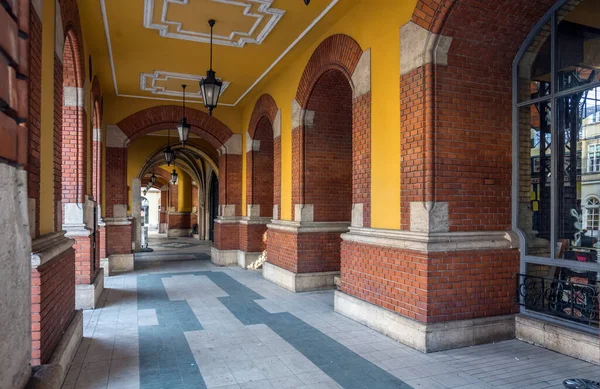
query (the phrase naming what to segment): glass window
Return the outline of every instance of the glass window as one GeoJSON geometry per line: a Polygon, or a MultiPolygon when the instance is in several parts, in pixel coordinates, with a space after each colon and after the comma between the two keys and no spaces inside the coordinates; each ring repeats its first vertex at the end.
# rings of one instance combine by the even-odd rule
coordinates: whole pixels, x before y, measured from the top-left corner
{"type": "Polygon", "coordinates": [[[518,197],[515,201],[518,208],[517,224],[527,244],[520,250],[525,273],[519,275],[520,302],[526,309],[572,321],[590,328],[598,328],[598,313],[600,289],[600,118],[600,21],[600,0],[584,0],[576,3],[564,1],[552,19],[558,23],[554,26],[546,21],[517,59],[514,77],[516,81],[515,101],[516,105],[515,134],[518,138],[518,197]]]}

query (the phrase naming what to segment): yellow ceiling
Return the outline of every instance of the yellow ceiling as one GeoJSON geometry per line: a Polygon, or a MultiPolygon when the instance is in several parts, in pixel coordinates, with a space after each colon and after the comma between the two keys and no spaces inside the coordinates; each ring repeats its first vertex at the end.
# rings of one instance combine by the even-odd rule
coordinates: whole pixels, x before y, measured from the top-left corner
{"type": "Polygon", "coordinates": [[[188,84],[187,94],[190,101],[200,102],[198,81],[209,68],[208,19],[216,19],[213,69],[226,85],[220,101],[220,105],[237,105],[262,77],[277,69],[276,64],[297,42],[298,38],[307,32],[324,32],[329,26],[330,17],[339,17],[356,4],[358,0],[312,0],[308,7],[302,0],[78,0],[88,50],[94,57],[94,73],[99,75],[105,93],[115,91],[117,95],[145,98],[181,101],[181,84],[188,84]]]}

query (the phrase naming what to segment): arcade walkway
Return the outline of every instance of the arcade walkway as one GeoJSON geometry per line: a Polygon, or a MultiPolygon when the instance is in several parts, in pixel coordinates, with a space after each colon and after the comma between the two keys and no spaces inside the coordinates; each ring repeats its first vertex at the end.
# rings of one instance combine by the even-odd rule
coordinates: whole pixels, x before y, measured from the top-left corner
{"type": "Polygon", "coordinates": [[[562,388],[561,381],[569,377],[598,378],[599,367],[518,341],[511,341],[424,355],[333,312],[333,295],[331,291],[297,294],[287,292],[263,280],[260,273],[233,268],[217,268],[209,260],[209,246],[193,240],[180,238],[159,243],[177,242],[180,246],[188,244],[183,253],[174,249],[154,252],[137,261],[135,273],[107,278],[100,309],[84,311],[84,338],[66,379],[63,389],[104,388],[116,389],[267,388],[434,388],[562,388]]]}

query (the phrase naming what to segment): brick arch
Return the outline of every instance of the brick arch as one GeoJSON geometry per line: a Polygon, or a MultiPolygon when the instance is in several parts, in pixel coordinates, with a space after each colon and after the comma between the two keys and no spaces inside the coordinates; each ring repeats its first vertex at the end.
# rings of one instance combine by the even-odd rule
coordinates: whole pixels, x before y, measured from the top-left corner
{"type": "Polygon", "coordinates": [[[512,63],[518,50],[533,27],[557,1],[553,0],[528,1],[524,0],[503,0],[486,4],[473,0],[419,0],[410,22],[430,33],[428,42],[423,40],[403,43],[404,48],[413,44],[422,47],[427,62],[413,69],[401,69],[401,113],[402,117],[401,178],[403,185],[401,193],[401,225],[403,230],[410,230],[411,201],[448,203],[450,231],[467,231],[474,225],[483,230],[505,230],[511,228],[511,185],[512,159],[511,148],[512,126],[512,63]],[[442,38],[451,43],[442,54],[447,60],[432,64],[428,53],[442,38]],[[478,96],[477,105],[473,107],[473,96],[478,96]],[[471,220],[466,225],[460,220],[471,220]],[[465,202],[465,198],[478,199],[465,202]]]}
{"type": "Polygon", "coordinates": [[[318,79],[328,70],[336,69],[340,71],[347,77],[348,81],[352,84],[352,76],[363,53],[363,51],[358,43],[352,38],[343,34],[335,34],[325,39],[315,50],[306,66],[301,78],[296,95],[296,100],[302,108],[306,108],[310,95],[318,79]]]}
{"type": "Polygon", "coordinates": [[[272,125],[274,125],[279,108],[278,108],[276,103],[272,96],[268,94],[264,94],[258,99],[256,103],[251,117],[249,126],[248,131],[252,139],[254,139],[258,124],[261,119],[265,117],[269,120],[272,125]]]}
{"type": "MultiPolygon", "coordinates": [[[[148,108],[137,112],[120,121],[117,125],[121,129],[131,142],[149,133],[170,128],[174,130],[181,120],[181,107],[174,105],[165,105],[148,108]]],[[[187,107],[186,112],[187,121],[192,126],[191,132],[206,139],[217,150],[222,147],[233,134],[233,133],[224,123],[202,111],[187,107]]]]}

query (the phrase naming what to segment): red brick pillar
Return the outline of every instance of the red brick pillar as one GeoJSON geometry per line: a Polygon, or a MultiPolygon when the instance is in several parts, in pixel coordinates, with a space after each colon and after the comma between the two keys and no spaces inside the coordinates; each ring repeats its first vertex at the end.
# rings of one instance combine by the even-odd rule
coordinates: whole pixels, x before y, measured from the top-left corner
{"type": "Polygon", "coordinates": [[[231,138],[223,145],[219,151],[220,155],[219,162],[220,177],[219,182],[219,213],[218,217],[215,221],[214,232],[214,244],[211,254],[211,260],[216,264],[220,266],[227,266],[237,264],[237,253],[239,249],[239,223],[242,213],[241,205],[242,167],[242,140],[240,134],[233,134],[231,138]]]}
{"type": "Polygon", "coordinates": [[[370,51],[363,51],[357,43],[347,36],[337,35],[326,39],[315,51],[305,70],[297,95],[292,107],[292,201],[293,221],[274,220],[269,226],[267,248],[267,262],[264,266],[263,274],[266,279],[294,292],[334,287],[334,280],[340,273],[342,233],[347,232],[351,221],[358,227],[370,226],[370,51]],[[341,68],[347,71],[331,70],[341,68]],[[348,81],[347,74],[353,79],[348,81]]]}
{"type": "MultiPolygon", "coordinates": [[[[511,113],[511,57],[501,50],[484,55],[476,50],[482,43],[465,37],[479,37],[479,33],[463,34],[458,38],[432,33],[419,24],[410,21],[401,30],[401,184],[401,230],[381,230],[366,228],[351,228],[349,233],[343,235],[340,290],[335,293],[335,310],[424,352],[467,346],[514,337],[514,278],[519,268],[518,239],[510,233],[511,113]],[[489,72],[470,72],[457,64],[468,64],[468,68],[493,69],[497,77],[489,78],[489,72]],[[481,133],[482,127],[471,123],[487,123],[486,131],[493,134],[493,142],[481,133]],[[456,76],[464,71],[469,73],[468,80],[456,76]],[[494,112],[494,120],[489,122],[490,112],[494,112]]],[[[452,16],[464,21],[474,18],[468,7],[455,7],[452,16]]],[[[432,22],[431,26],[446,25],[432,22]]]]}
{"type": "Polygon", "coordinates": [[[128,194],[127,175],[127,152],[126,143],[127,137],[116,125],[107,125],[106,152],[106,216],[104,220],[106,227],[106,254],[108,258],[108,276],[118,272],[133,270],[132,237],[132,223],[127,214],[128,203],[127,198],[128,194]]]}

